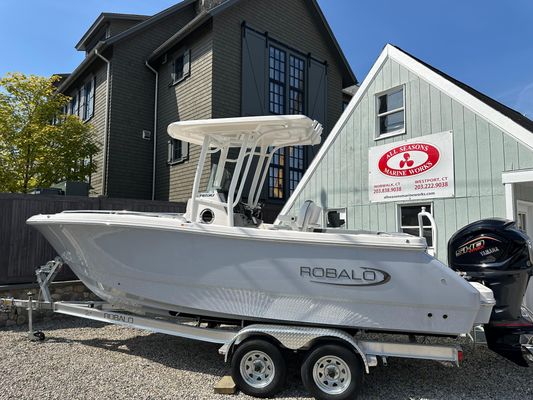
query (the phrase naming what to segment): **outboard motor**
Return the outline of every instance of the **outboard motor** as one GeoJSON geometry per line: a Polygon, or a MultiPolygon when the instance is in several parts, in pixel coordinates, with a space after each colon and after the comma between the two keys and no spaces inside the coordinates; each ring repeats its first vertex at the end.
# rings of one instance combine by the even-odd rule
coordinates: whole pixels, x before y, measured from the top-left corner
{"type": "Polygon", "coordinates": [[[481,283],[492,290],[496,301],[489,323],[484,326],[488,347],[492,350],[521,366],[528,366],[521,341],[522,335],[533,334],[533,322],[522,315],[521,307],[523,299],[533,268],[533,250],[531,241],[528,236],[517,228],[515,222],[502,219],[485,219],[470,224],[461,229],[452,236],[448,244],[448,260],[451,268],[463,274],[467,280],[481,283]]]}

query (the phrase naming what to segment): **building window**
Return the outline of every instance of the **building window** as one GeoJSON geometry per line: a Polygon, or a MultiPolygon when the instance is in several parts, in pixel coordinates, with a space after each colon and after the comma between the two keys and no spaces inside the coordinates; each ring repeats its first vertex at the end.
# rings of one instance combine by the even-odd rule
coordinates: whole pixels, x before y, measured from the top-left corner
{"type": "Polygon", "coordinates": [[[173,67],[172,78],[172,84],[176,84],[182,81],[190,75],[190,50],[188,49],[179,54],[175,59],[173,67]]]}
{"type": "Polygon", "coordinates": [[[270,45],[269,56],[269,109],[270,113],[280,115],[285,113],[285,91],[286,69],[286,54],[284,51],[270,45]]]}
{"type": "Polygon", "coordinates": [[[283,199],[285,191],[284,188],[284,183],[285,149],[281,148],[273,154],[271,163],[269,169],[269,197],[275,199],[283,199]]]}
{"type": "MultiPolygon", "coordinates": [[[[290,53],[287,61],[287,52],[277,47],[269,46],[269,113],[274,114],[305,114],[305,86],[306,82],[305,69],[305,60],[290,53]]],[[[270,168],[269,183],[269,197],[275,199],[284,199],[287,194],[291,195],[305,172],[305,149],[301,146],[294,146],[281,149],[274,154],[270,168]]]]}
{"type": "Polygon", "coordinates": [[[82,112],[82,117],[84,121],[86,121],[93,117],[94,113],[95,89],[95,80],[93,77],[90,81],[85,84],[83,89],[84,95],[84,100],[82,112]]]}
{"type": "MultiPolygon", "coordinates": [[[[399,211],[400,227],[399,231],[405,233],[415,236],[419,236],[418,213],[422,211],[422,207],[425,207],[426,211],[433,215],[432,204],[426,203],[427,204],[405,205],[399,205],[399,211]]],[[[427,241],[428,247],[433,247],[433,236],[430,222],[427,218],[423,218],[423,234],[427,241]]]]}
{"type": "Polygon", "coordinates": [[[324,220],[323,223],[323,227],[327,228],[340,229],[346,229],[347,213],[347,208],[331,208],[329,209],[323,209],[324,220]]]}
{"type": "Polygon", "coordinates": [[[76,92],[72,97],[69,106],[69,114],[74,115],[78,115],[79,105],[79,94],[77,90],[76,92]]]}
{"type": "Polygon", "coordinates": [[[382,138],[405,133],[405,117],[404,94],[404,88],[401,86],[387,91],[376,96],[377,118],[377,138],[382,138]]]}
{"type": "Polygon", "coordinates": [[[304,101],[305,79],[305,64],[304,60],[290,54],[289,61],[289,114],[303,114],[304,110],[304,101]]]}
{"type": "Polygon", "coordinates": [[[519,211],[517,214],[517,225],[518,229],[524,232],[526,232],[527,222],[527,213],[523,211],[519,211]]]}
{"type": "Polygon", "coordinates": [[[302,178],[305,171],[305,152],[303,146],[292,146],[285,149],[288,153],[289,157],[289,171],[288,169],[289,177],[289,197],[293,193],[296,187],[302,178]]]}
{"type": "Polygon", "coordinates": [[[168,142],[168,164],[175,164],[183,162],[188,160],[189,148],[189,143],[174,139],[170,139],[168,142]]]}

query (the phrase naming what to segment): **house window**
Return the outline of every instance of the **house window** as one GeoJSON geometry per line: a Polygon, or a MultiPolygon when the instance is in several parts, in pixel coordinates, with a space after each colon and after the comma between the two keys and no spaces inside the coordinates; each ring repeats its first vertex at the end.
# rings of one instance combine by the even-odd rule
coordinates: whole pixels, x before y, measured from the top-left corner
{"type": "Polygon", "coordinates": [[[527,220],[527,215],[525,212],[521,211],[520,210],[517,214],[517,225],[518,229],[524,232],[526,232],[527,220]]]}
{"type": "Polygon", "coordinates": [[[382,138],[405,133],[405,117],[404,94],[404,88],[401,86],[390,90],[384,93],[379,94],[376,96],[377,118],[377,138],[382,138]]]}
{"type": "Polygon", "coordinates": [[[79,95],[77,91],[76,92],[72,97],[69,106],[69,114],[74,115],[78,115],[79,103],[79,95]]]}
{"type": "Polygon", "coordinates": [[[183,162],[188,159],[189,149],[189,143],[174,139],[170,139],[168,142],[168,164],[175,164],[183,162]]]}
{"type": "Polygon", "coordinates": [[[289,155],[289,172],[288,170],[289,178],[289,196],[293,193],[296,187],[302,178],[305,171],[305,152],[303,146],[291,146],[286,149],[289,155]]]}
{"type": "Polygon", "coordinates": [[[285,155],[285,149],[280,149],[273,154],[271,163],[269,169],[269,197],[275,199],[283,199],[285,190],[284,189],[284,177],[285,155]]]}
{"type": "Polygon", "coordinates": [[[305,77],[305,70],[304,68],[305,64],[304,60],[290,54],[289,61],[289,114],[303,114],[304,110],[304,99],[305,77]]]}
{"type": "Polygon", "coordinates": [[[172,76],[172,84],[176,84],[182,81],[190,75],[190,50],[187,49],[179,54],[176,58],[174,62],[172,76]]]}
{"type": "MultiPolygon", "coordinates": [[[[418,213],[422,212],[422,207],[425,207],[426,211],[433,214],[431,202],[426,204],[406,205],[399,205],[399,211],[400,227],[399,231],[405,233],[416,236],[419,236],[418,213]]],[[[423,234],[427,241],[428,247],[433,247],[433,238],[431,224],[427,218],[423,218],[423,234]]]]}
{"type": "Polygon", "coordinates": [[[332,208],[328,209],[323,209],[323,214],[324,218],[323,225],[325,228],[342,229],[346,229],[347,213],[346,208],[332,208]]]}
{"type": "Polygon", "coordinates": [[[94,113],[95,88],[95,80],[93,77],[90,81],[85,84],[83,89],[84,95],[84,100],[82,112],[82,117],[84,121],[86,121],[93,117],[94,113]]]}
{"type": "Polygon", "coordinates": [[[286,69],[286,53],[283,51],[273,46],[270,46],[269,55],[269,111],[273,114],[285,114],[285,91],[286,69]]]}
{"type": "MultiPolygon", "coordinates": [[[[275,46],[269,46],[269,113],[274,114],[305,114],[305,87],[306,81],[305,70],[306,64],[305,60],[293,54],[287,56],[287,52],[275,46]]],[[[269,173],[269,197],[275,199],[284,199],[287,194],[291,195],[305,172],[305,149],[301,146],[293,146],[278,150],[273,157],[269,173]]]]}

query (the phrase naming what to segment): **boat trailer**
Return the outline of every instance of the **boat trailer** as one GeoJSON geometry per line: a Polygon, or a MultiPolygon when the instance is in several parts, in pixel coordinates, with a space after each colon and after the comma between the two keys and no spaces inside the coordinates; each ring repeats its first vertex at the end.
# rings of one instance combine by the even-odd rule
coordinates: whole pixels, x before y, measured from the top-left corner
{"type": "Polygon", "coordinates": [[[194,321],[190,318],[151,316],[141,316],[118,309],[105,302],[95,301],[76,302],[56,301],[51,302],[35,300],[31,294],[28,299],[0,298],[0,312],[7,312],[14,308],[26,309],[28,313],[28,338],[33,341],[43,341],[46,334],[33,328],[33,315],[35,311],[50,310],[56,313],[137,329],[223,345],[218,351],[228,361],[235,347],[246,340],[256,336],[271,337],[289,350],[308,350],[317,340],[330,339],[342,342],[352,348],[362,359],[365,371],[369,373],[369,367],[378,366],[378,356],[385,364],[387,357],[411,358],[451,362],[458,366],[462,358],[462,348],[458,345],[431,345],[415,343],[403,343],[379,341],[358,340],[341,329],[271,324],[253,324],[242,328],[225,325],[218,328],[210,328],[200,317],[194,321]]]}

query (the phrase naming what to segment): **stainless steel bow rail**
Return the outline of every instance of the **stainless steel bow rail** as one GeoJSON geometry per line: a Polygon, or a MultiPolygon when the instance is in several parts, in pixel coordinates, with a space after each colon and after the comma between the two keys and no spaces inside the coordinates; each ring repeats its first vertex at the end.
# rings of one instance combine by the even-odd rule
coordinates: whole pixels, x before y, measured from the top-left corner
{"type": "MultiPolygon", "coordinates": [[[[27,299],[0,298],[0,311],[8,312],[14,308],[26,309],[28,313],[28,336],[30,340],[39,341],[45,340],[45,333],[34,329],[34,320],[33,315],[34,311],[50,310],[56,313],[128,327],[222,345],[219,352],[227,361],[237,354],[239,347],[245,343],[258,342],[266,338],[278,348],[293,351],[304,351],[310,353],[322,346],[340,345],[351,350],[360,361],[362,369],[368,374],[370,367],[377,366],[380,359],[385,366],[389,357],[394,357],[433,360],[453,363],[458,366],[463,356],[462,348],[457,344],[445,345],[423,344],[412,341],[399,343],[391,341],[373,340],[365,340],[362,334],[353,335],[341,329],[270,324],[255,324],[247,325],[242,321],[235,321],[234,325],[221,324],[213,328],[212,322],[207,322],[201,317],[183,317],[164,314],[157,310],[139,309],[137,313],[130,313],[108,303],[100,301],[91,301],[79,302],[53,301],[50,294],[49,285],[62,267],[63,262],[59,257],[36,270],[40,289],[40,296],[44,300],[36,300],[30,292],[27,299]]],[[[245,391],[240,382],[241,390],[245,391]]]]}

